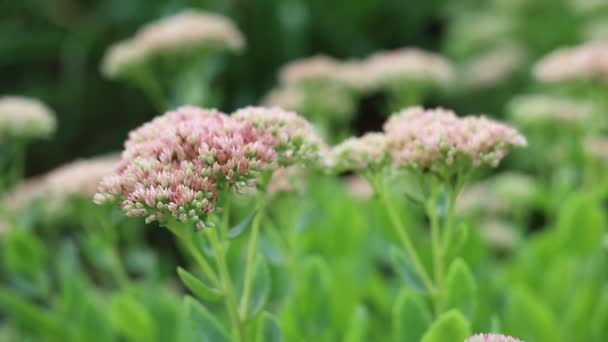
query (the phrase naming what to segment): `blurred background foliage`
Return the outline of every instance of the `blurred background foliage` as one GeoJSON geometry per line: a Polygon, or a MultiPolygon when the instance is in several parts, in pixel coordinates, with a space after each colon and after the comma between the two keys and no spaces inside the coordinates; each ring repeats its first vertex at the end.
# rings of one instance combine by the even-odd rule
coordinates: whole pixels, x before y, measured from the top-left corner
{"type": "MultiPolygon", "coordinates": [[[[276,82],[277,69],[291,59],[321,53],[340,58],[363,57],[377,50],[409,46],[416,46],[445,53],[456,62],[463,63],[470,57],[511,40],[525,47],[528,62],[558,46],[575,43],[585,38],[582,22],[606,16],[601,1],[585,0],[496,0],[430,1],[396,0],[371,1],[361,0],[212,0],[202,1],[168,0],[24,0],[20,1],[2,1],[0,8],[0,94],[21,94],[42,99],[57,111],[60,124],[56,139],[31,146],[28,174],[35,174],[72,159],[118,149],[128,131],[156,113],[152,106],[139,91],[123,83],[102,79],[99,70],[99,64],[105,50],[111,43],[129,37],[144,23],[189,7],[205,9],[232,17],[246,37],[248,46],[241,56],[230,56],[227,68],[217,81],[224,91],[225,99],[221,109],[228,111],[243,105],[256,103],[276,82]]],[[[497,89],[452,94],[448,98],[432,101],[464,111],[499,113],[505,100],[528,83],[528,73],[521,73],[497,89]]],[[[372,98],[371,105],[365,99],[359,113],[366,115],[356,122],[358,132],[378,127],[380,120],[372,120],[376,109],[372,98]]]]}
{"type": "Polygon", "coordinates": [[[21,94],[42,99],[56,111],[60,127],[55,139],[34,144],[29,151],[28,175],[35,174],[72,159],[120,149],[127,132],[157,113],[140,91],[123,83],[102,79],[99,70],[99,64],[105,50],[110,44],[130,36],[144,23],[189,7],[205,9],[232,17],[246,37],[248,46],[241,56],[231,56],[225,71],[218,80],[225,91],[225,101],[220,108],[228,111],[243,105],[256,103],[275,83],[278,67],[295,58],[322,52],[339,58],[362,57],[376,50],[414,45],[433,50],[441,49],[450,21],[449,1],[413,1],[391,0],[384,1],[262,0],[161,1],[157,0],[25,0],[21,1],[3,1],[0,6],[0,94],[21,94]]]}

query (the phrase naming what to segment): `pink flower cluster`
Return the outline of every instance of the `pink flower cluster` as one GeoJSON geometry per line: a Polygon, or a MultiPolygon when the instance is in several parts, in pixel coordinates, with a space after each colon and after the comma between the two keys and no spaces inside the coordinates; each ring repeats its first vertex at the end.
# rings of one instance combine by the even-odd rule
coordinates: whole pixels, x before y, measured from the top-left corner
{"type": "Polygon", "coordinates": [[[193,223],[200,229],[206,225],[206,215],[214,210],[220,190],[228,188],[236,190],[244,189],[254,184],[261,172],[270,172],[279,166],[290,166],[314,157],[320,141],[308,123],[296,114],[277,109],[257,108],[247,108],[239,111],[232,117],[215,110],[208,110],[195,107],[182,107],[155,119],[130,133],[120,162],[115,173],[103,179],[94,200],[98,204],[122,199],[122,207],[130,216],[146,216],[148,221],[159,221],[176,220],[193,223]]]}
{"type": "Polygon", "coordinates": [[[477,334],[475,335],[470,337],[465,340],[465,342],[522,342],[522,341],[516,338],[500,334],[477,334]]]}
{"type": "Polygon", "coordinates": [[[608,43],[604,41],[600,42],[595,41],[572,47],[559,49],[543,57],[536,65],[534,69],[534,74],[537,79],[544,82],[550,82],[574,80],[581,80],[596,79],[608,81],[608,43]]]}
{"type": "Polygon", "coordinates": [[[368,171],[377,170],[386,165],[389,158],[387,150],[387,140],[385,134],[381,133],[368,133],[358,138],[353,137],[346,140],[332,149],[328,161],[329,167],[339,172],[348,171],[368,171]]]}
{"type": "Polygon", "coordinates": [[[496,167],[507,154],[510,148],[528,145],[526,139],[513,128],[483,116],[469,116],[461,118],[451,111],[439,108],[427,110],[420,107],[412,107],[394,115],[385,124],[384,129],[387,135],[389,150],[395,164],[401,167],[436,171],[440,171],[452,165],[471,165],[476,167],[486,164],[496,167]]]}

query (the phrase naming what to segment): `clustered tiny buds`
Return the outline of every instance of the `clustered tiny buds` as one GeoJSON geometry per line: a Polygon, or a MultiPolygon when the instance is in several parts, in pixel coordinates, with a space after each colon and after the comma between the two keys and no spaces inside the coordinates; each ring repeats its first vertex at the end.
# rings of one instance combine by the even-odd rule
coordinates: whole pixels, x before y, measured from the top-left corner
{"type": "Polygon", "coordinates": [[[48,137],[56,130],[56,120],[53,113],[50,108],[43,103],[36,99],[17,96],[5,96],[0,98],[0,141],[5,139],[5,137],[11,137],[27,139],[48,137]]]}
{"type": "Polygon", "coordinates": [[[158,20],[143,27],[131,38],[118,43],[111,47],[106,54],[102,63],[102,71],[108,78],[115,78],[121,76],[125,70],[142,63],[148,58],[159,55],[182,53],[202,48],[232,51],[240,51],[245,45],[245,41],[242,35],[230,19],[216,14],[193,10],[186,10],[175,15],[158,20]]]}
{"type": "Polygon", "coordinates": [[[366,62],[367,74],[373,84],[380,87],[393,84],[397,82],[410,81],[414,81],[432,84],[439,86],[444,86],[450,83],[453,78],[453,69],[449,61],[439,55],[416,48],[403,48],[398,50],[379,52],[369,57],[366,62]]]}
{"type": "Polygon", "coordinates": [[[581,80],[590,80],[597,79],[603,81],[608,81],[608,43],[604,41],[600,42],[595,41],[583,44],[575,47],[561,48],[545,56],[535,65],[534,74],[537,79],[544,82],[572,81],[581,80]]]}
{"type": "Polygon", "coordinates": [[[471,165],[475,167],[483,165],[489,165],[496,167],[512,147],[522,147],[527,145],[526,139],[513,128],[483,116],[467,116],[460,119],[454,112],[440,108],[427,110],[419,107],[415,107],[406,109],[390,118],[385,125],[384,129],[387,135],[389,150],[394,162],[397,166],[413,169],[440,172],[454,166],[471,165]]]}
{"type": "Polygon", "coordinates": [[[513,337],[500,334],[477,334],[475,335],[470,337],[465,340],[465,342],[523,342],[523,341],[513,337]]]}
{"type": "Polygon", "coordinates": [[[202,229],[206,224],[206,215],[214,211],[222,189],[229,188],[237,191],[252,188],[262,172],[271,172],[279,166],[288,166],[311,161],[317,157],[319,139],[315,137],[310,124],[296,114],[275,108],[250,107],[239,110],[232,117],[218,111],[186,106],[160,116],[130,133],[120,162],[115,173],[104,178],[94,199],[97,204],[119,200],[127,214],[133,216],[146,216],[148,221],[158,220],[164,222],[175,220],[191,223],[202,229]]]}
{"type": "Polygon", "coordinates": [[[353,137],[348,139],[336,146],[332,148],[327,162],[330,168],[337,172],[354,171],[361,173],[368,171],[376,171],[387,165],[389,159],[388,154],[386,136],[382,133],[369,133],[357,138],[353,137]]]}
{"type": "Polygon", "coordinates": [[[583,101],[546,95],[528,95],[517,97],[510,102],[509,106],[511,119],[515,122],[523,126],[536,126],[552,124],[559,124],[570,127],[579,127],[583,125],[592,117],[593,107],[591,103],[583,101]]]}
{"type": "Polygon", "coordinates": [[[277,159],[278,165],[284,167],[302,163],[307,164],[320,161],[320,156],[323,146],[323,142],[310,122],[294,112],[286,111],[278,107],[246,107],[236,111],[232,116],[234,120],[242,125],[244,135],[262,145],[267,146],[277,153],[277,159]]]}

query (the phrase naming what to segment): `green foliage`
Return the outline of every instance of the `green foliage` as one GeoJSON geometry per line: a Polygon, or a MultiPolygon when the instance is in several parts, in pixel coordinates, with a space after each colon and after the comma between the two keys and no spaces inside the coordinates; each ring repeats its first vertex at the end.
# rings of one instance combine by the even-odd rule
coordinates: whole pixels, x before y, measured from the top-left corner
{"type": "Polygon", "coordinates": [[[439,316],[433,324],[427,330],[420,341],[426,342],[462,341],[471,335],[470,325],[462,314],[456,310],[450,310],[439,316]]]}
{"type": "Polygon", "coordinates": [[[403,289],[398,296],[394,306],[392,315],[393,341],[397,341],[410,342],[419,341],[427,330],[433,321],[431,312],[422,297],[417,293],[407,289],[403,289]]]}
{"type": "Polygon", "coordinates": [[[476,304],[478,296],[477,291],[477,286],[473,275],[465,262],[461,259],[456,259],[451,265],[448,270],[445,287],[445,297],[444,301],[445,309],[458,309],[470,321],[471,321],[475,312],[476,304]]]}
{"type": "Polygon", "coordinates": [[[199,299],[209,301],[217,301],[221,299],[223,295],[221,291],[217,289],[212,288],[208,286],[202,282],[193,275],[180,267],[178,267],[177,271],[180,278],[183,283],[192,293],[196,295],[199,299]]]}

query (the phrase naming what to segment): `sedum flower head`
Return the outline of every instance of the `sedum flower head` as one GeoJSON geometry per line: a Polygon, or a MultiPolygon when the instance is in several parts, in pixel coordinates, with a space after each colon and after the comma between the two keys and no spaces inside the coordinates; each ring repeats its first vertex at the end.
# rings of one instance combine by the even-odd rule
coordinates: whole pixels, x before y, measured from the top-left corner
{"type": "Polygon", "coordinates": [[[493,86],[507,79],[517,72],[523,65],[525,61],[525,54],[522,48],[516,45],[507,45],[484,53],[474,58],[464,66],[464,75],[468,86],[475,88],[481,88],[493,86]]]}
{"type": "Polygon", "coordinates": [[[361,172],[378,170],[387,164],[388,160],[387,141],[386,136],[382,133],[368,133],[360,137],[356,138],[352,137],[332,148],[328,163],[331,168],[338,172],[351,171],[361,172]]]}
{"type": "Polygon", "coordinates": [[[483,116],[471,116],[460,118],[453,112],[442,108],[426,110],[419,107],[415,107],[404,110],[393,117],[384,125],[387,136],[390,154],[397,166],[422,170],[441,171],[452,165],[471,165],[476,167],[485,164],[497,166],[511,148],[527,145],[526,139],[513,128],[483,116]]]}
{"type": "Polygon", "coordinates": [[[277,161],[280,166],[288,166],[300,163],[310,164],[318,162],[320,157],[320,152],[324,147],[322,141],[315,131],[314,127],[305,119],[294,112],[290,112],[277,107],[245,107],[235,112],[232,116],[240,125],[244,135],[247,139],[251,139],[262,145],[267,146],[277,153],[277,161]]]}
{"type": "Polygon", "coordinates": [[[572,47],[562,48],[550,53],[541,59],[534,67],[534,74],[537,79],[543,82],[550,82],[582,80],[598,79],[604,81],[608,81],[608,42],[602,41],[595,41],[572,47]]]}
{"type": "Polygon", "coordinates": [[[522,341],[518,339],[513,337],[500,334],[477,334],[475,335],[470,337],[465,340],[465,342],[522,342],[522,341]]]}
{"type": "Polygon", "coordinates": [[[60,199],[74,196],[86,198],[89,198],[95,194],[99,183],[104,177],[113,173],[120,160],[120,154],[110,154],[91,158],[78,160],[64,165],[57,168],[44,175],[44,190],[52,199],[60,199]]]}
{"type": "Polygon", "coordinates": [[[279,77],[281,83],[289,85],[304,83],[308,82],[325,81],[330,79],[338,71],[340,64],[337,60],[331,57],[323,55],[318,55],[314,56],[295,60],[283,66],[280,72],[279,77]]]}
{"type": "Polygon", "coordinates": [[[245,41],[242,35],[231,20],[223,16],[196,10],[186,10],[179,13],[148,24],[141,28],[132,38],[118,43],[111,47],[106,54],[102,63],[102,72],[111,79],[120,76],[124,71],[133,66],[142,63],[148,58],[155,55],[174,54],[200,49],[212,49],[234,51],[238,51],[244,48],[245,41]]]}
{"type": "Polygon", "coordinates": [[[366,66],[367,74],[372,83],[379,87],[390,85],[397,82],[411,81],[428,83],[440,86],[446,85],[452,80],[453,72],[451,64],[442,56],[416,48],[403,48],[398,50],[381,52],[371,55],[366,62],[366,66]]]}
{"type": "Polygon", "coordinates": [[[517,97],[510,102],[509,107],[512,120],[524,126],[542,126],[555,123],[568,126],[572,125],[579,126],[583,125],[587,120],[591,118],[593,111],[593,107],[590,103],[582,101],[546,95],[529,95],[517,97]]]}
{"type": "Polygon", "coordinates": [[[130,133],[119,166],[114,174],[103,179],[94,200],[98,203],[121,200],[123,209],[131,216],[146,216],[148,221],[157,220],[164,222],[174,220],[191,223],[200,228],[204,227],[206,215],[214,210],[221,189],[227,187],[239,190],[250,186],[260,172],[276,167],[278,152],[255,136],[239,122],[216,110],[207,110],[194,107],[182,107],[155,119],[130,133]]]}
{"type": "Polygon", "coordinates": [[[303,91],[296,87],[290,86],[286,86],[282,87],[276,88],[267,93],[261,103],[266,106],[277,107],[283,108],[287,110],[293,111],[297,111],[304,107],[306,102],[306,97],[303,91]]]}
{"type": "Polygon", "coordinates": [[[604,162],[608,162],[608,137],[602,136],[594,136],[586,138],[583,143],[584,150],[587,156],[591,157],[596,160],[604,162]]]}
{"type": "Polygon", "coordinates": [[[55,131],[56,127],[56,121],[53,113],[50,108],[40,101],[35,99],[17,96],[5,96],[0,98],[0,141],[7,137],[15,137],[29,139],[47,137],[55,131]]]}

